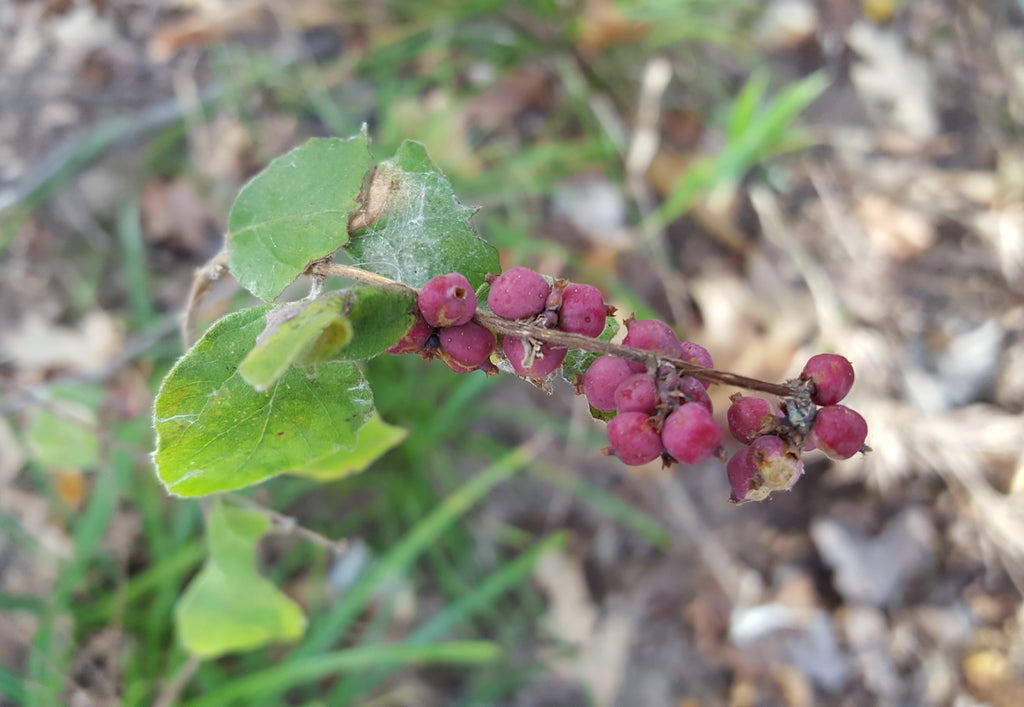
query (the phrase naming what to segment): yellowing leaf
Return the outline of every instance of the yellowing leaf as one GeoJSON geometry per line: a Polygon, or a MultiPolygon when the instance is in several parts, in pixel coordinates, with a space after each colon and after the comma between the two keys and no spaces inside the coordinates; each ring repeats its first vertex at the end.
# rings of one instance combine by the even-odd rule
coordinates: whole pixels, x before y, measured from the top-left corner
{"type": "Polygon", "coordinates": [[[271,643],[296,641],[304,633],[306,620],[301,608],[257,572],[254,560],[256,544],[269,527],[269,520],[261,513],[216,503],[211,508],[208,519],[209,558],[203,568],[186,589],[175,608],[175,621],[179,638],[189,651],[202,658],[213,658],[229,653],[251,650],[271,643]]]}
{"type": "Polygon", "coordinates": [[[368,466],[385,453],[400,443],[408,435],[405,429],[385,423],[376,413],[359,431],[355,447],[351,451],[341,452],[293,471],[292,473],[322,481],[331,481],[365,470],[368,466]]]}
{"type": "Polygon", "coordinates": [[[343,314],[345,302],[336,296],[308,302],[304,301],[291,303],[268,311],[266,317],[266,328],[239,366],[239,374],[258,391],[264,391],[284,374],[292,364],[313,363],[327,358],[352,339],[352,326],[343,314]]]}
{"type": "Polygon", "coordinates": [[[179,361],[162,383],[153,409],[158,442],[154,458],[158,475],[171,494],[195,496],[240,488],[354,448],[357,431],[373,413],[372,394],[356,364],[346,361],[327,361],[306,370],[291,367],[265,391],[254,391],[237,370],[265,325],[264,315],[270,307],[260,306],[226,316],[217,322],[179,361]]]}

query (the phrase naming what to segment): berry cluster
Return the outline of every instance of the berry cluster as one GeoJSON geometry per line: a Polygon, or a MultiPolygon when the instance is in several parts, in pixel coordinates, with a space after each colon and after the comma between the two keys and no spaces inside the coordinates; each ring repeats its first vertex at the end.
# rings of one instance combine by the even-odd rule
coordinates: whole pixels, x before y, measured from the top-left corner
{"type": "MultiPolygon", "coordinates": [[[[725,460],[722,429],[715,420],[707,380],[730,381],[740,378],[714,370],[711,355],[699,344],[682,340],[662,321],[628,319],[622,346],[604,345],[615,353],[598,356],[577,382],[577,392],[586,396],[596,416],[607,420],[608,447],[603,451],[629,465],[644,465],[660,458],[664,464],[699,464],[713,457],[725,460]]],[[[545,379],[561,366],[568,351],[567,346],[522,336],[524,331],[549,340],[551,331],[597,338],[614,312],[594,286],[549,280],[528,268],[516,267],[489,277],[488,306],[494,316],[477,317],[477,296],[464,276],[454,273],[432,278],[418,293],[417,322],[388,353],[416,353],[425,358],[439,358],[458,373],[484,369],[489,375],[498,371],[491,359],[499,340],[493,331],[479,322],[486,322],[501,335],[501,351],[509,369],[528,379],[545,379]]],[[[777,410],[768,399],[735,394],[726,416],[730,434],[744,446],[727,461],[733,503],[765,499],[772,491],[790,489],[803,474],[802,451],[817,449],[838,460],[866,450],[867,424],[857,412],[839,403],[851,389],[855,375],[850,361],[836,354],[818,354],[808,361],[798,379],[789,382],[777,410]]],[[[752,387],[773,390],[773,385],[744,379],[752,387]]]]}
{"type": "MultiPolygon", "coordinates": [[[[660,457],[666,463],[698,464],[713,456],[721,456],[722,431],[712,417],[713,407],[705,383],[692,376],[681,374],[675,365],[667,362],[650,369],[645,364],[605,355],[596,359],[581,379],[579,388],[594,409],[604,413],[616,413],[607,426],[609,445],[605,452],[630,465],[646,464],[660,457]]],[[[708,352],[698,344],[679,340],[667,325],[657,320],[629,320],[623,345],[656,353],[659,358],[682,360],[700,367],[712,368],[712,360],[708,352]]]]}
{"type": "MultiPolygon", "coordinates": [[[[606,305],[599,290],[587,284],[571,284],[563,280],[556,280],[552,285],[541,275],[525,267],[514,267],[496,276],[488,276],[487,280],[490,286],[488,305],[494,314],[504,319],[528,322],[542,328],[553,329],[594,338],[600,335],[606,325],[606,317],[613,313],[606,305]]],[[[502,343],[502,350],[511,368],[518,375],[530,378],[545,378],[559,368],[569,349],[551,344],[505,336],[502,343]]]]}
{"type": "Polygon", "coordinates": [[[797,382],[804,394],[784,399],[778,412],[764,398],[734,395],[727,416],[728,428],[735,439],[745,445],[728,460],[727,471],[732,491],[731,500],[736,503],[765,499],[772,491],[790,489],[803,474],[802,451],[818,449],[834,459],[847,459],[866,448],[867,423],[857,412],[839,403],[849,392],[854,381],[852,364],[844,357],[834,354],[819,354],[809,358],[797,382]]]}
{"type": "MultiPolygon", "coordinates": [[[[403,339],[387,350],[392,354],[416,353],[427,359],[440,358],[453,370],[462,373],[483,369],[489,374],[498,371],[489,358],[496,348],[496,338],[491,330],[471,320],[477,311],[476,294],[465,277],[456,272],[432,278],[419,291],[417,321],[403,339]]],[[[488,305],[492,313],[503,319],[594,338],[603,331],[607,317],[615,312],[605,304],[599,289],[592,286],[557,280],[551,285],[542,275],[523,267],[514,267],[498,275],[489,275],[488,305]]],[[[563,346],[506,336],[501,341],[503,355],[514,373],[527,378],[545,378],[561,366],[569,349],[563,346]]]]}
{"type": "Polygon", "coordinates": [[[393,354],[416,353],[427,359],[439,358],[454,371],[464,373],[482,369],[490,373],[497,371],[489,359],[497,342],[492,331],[471,320],[477,310],[477,301],[475,293],[467,279],[457,272],[436,277],[427,282],[419,292],[417,321],[406,335],[386,352],[393,354]]]}

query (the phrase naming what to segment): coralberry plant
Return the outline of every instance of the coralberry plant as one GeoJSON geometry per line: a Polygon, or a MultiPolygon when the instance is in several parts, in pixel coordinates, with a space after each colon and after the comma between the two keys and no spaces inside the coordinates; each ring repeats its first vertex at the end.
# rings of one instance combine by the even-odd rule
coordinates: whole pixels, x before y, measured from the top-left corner
{"type": "Polygon", "coordinates": [[[386,427],[373,413],[372,394],[354,361],[382,354],[413,354],[440,361],[458,373],[506,371],[548,389],[559,374],[586,398],[595,417],[607,421],[608,446],[602,451],[628,464],[698,464],[728,457],[707,389],[712,384],[732,385],[772,397],[734,396],[725,417],[733,438],[744,446],[726,463],[734,503],[764,499],[773,491],[790,488],[803,474],[802,453],[815,448],[839,460],[865,450],[866,424],[857,412],[840,404],[852,387],[855,373],[848,359],[832,353],[812,356],[797,379],[776,385],[715,369],[710,353],[698,343],[680,339],[666,322],[625,317],[622,343],[613,343],[620,321],[596,287],[548,277],[518,265],[501,272],[495,250],[478,238],[467,223],[471,211],[459,205],[445,177],[431,164],[420,144],[407,141],[394,158],[373,166],[364,134],[348,140],[315,139],[272,163],[241,191],[230,215],[225,257],[197,281],[196,295],[225,267],[251,292],[270,303],[301,275],[310,276],[313,290],[302,300],[256,307],[224,317],[195,344],[166,378],[154,407],[158,441],[155,458],[160,478],[175,495],[199,495],[242,487],[284,472],[318,474],[347,473],[369,462],[361,443],[365,426],[386,427]],[[355,286],[327,291],[332,276],[356,282],[355,286]]]}
{"type": "MultiPolygon", "coordinates": [[[[214,279],[229,271],[246,289],[266,303],[221,317],[180,359],[163,381],[155,402],[156,472],[168,491],[179,496],[201,496],[245,487],[286,472],[326,480],[357,472],[400,441],[404,433],[374,415],[373,394],[356,362],[384,354],[421,356],[468,375],[509,373],[549,390],[560,375],[587,399],[594,417],[607,422],[607,447],[602,451],[628,465],[724,462],[734,503],[765,499],[773,491],[790,488],[803,475],[802,452],[817,449],[838,460],[865,450],[866,425],[859,413],[841,404],[854,382],[853,366],[844,357],[827,353],[810,358],[799,377],[783,383],[770,383],[715,369],[710,353],[696,342],[681,340],[666,322],[619,316],[593,285],[550,278],[520,266],[501,271],[496,250],[476,236],[447,179],[435,168],[419,143],[405,142],[393,158],[374,165],[364,133],[348,140],[315,139],[274,161],[242,189],[231,211],[225,250],[198,273],[184,321],[188,339],[197,303],[214,279]],[[761,393],[760,397],[736,394],[726,416],[728,429],[742,447],[729,458],[707,389],[715,383],[761,393]],[[311,284],[307,297],[274,304],[294,281],[304,278],[311,284]],[[624,325],[622,343],[612,341],[624,325]]],[[[302,611],[236,556],[251,551],[267,524],[247,511],[214,504],[209,514],[211,556],[178,605],[179,630],[190,651],[210,657],[276,640],[292,640],[304,630],[302,611]],[[222,593],[225,575],[251,588],[240,608],[239,595],[222,593]],[[254,635],[251,615],[277,617],[254,635]],[[221,623],[208,631],[212,616],[221,623]]]]}

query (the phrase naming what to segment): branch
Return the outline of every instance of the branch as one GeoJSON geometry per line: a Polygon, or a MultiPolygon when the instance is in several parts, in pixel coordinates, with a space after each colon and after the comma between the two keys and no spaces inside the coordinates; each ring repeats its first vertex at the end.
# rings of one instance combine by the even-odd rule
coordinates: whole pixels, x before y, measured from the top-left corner
{"type": "Polygon", "coordinates": [[[286,535],[296,535],[316,545],[339,555],[348,547],[348,540],[344,538],[333,540],[299,524],[295,518],[281,513],[237,493],[228,494],[228,499],[236,504],[263,514],[270,519],[275,528],[276,532],[286,535]]]}
{"type": "MultiPolygon", "coordinates": [[[[575,349],[640,362],[654,369],[663,364],[671,365],[681,372],[704,381],[758,391],[782,397],[790,397],[801,393],[800,383],[773,383],[724,371],[705,368],[681,359],[663,356],[644,350],[548,328],[524,321],[504,319],[492,313],[478,310],[472,319],[495,333],[525,340],[530,339],[571,349],[575,349]]],[[[338,276],[414,297],[418,295],[418,289],[354,266],[334,263],[316,263],[309,269],[311,275],[338,276]]]]}
{"type": "Polygon", "coordinates": [[[181,328],[182,338],[186,349],[195,343],[195,318],[200,302],[216,281],[229,269],[229,256],[226,246],[220,251],[213,258],[194,272],[193,280],[181,321],[181,328]]]}

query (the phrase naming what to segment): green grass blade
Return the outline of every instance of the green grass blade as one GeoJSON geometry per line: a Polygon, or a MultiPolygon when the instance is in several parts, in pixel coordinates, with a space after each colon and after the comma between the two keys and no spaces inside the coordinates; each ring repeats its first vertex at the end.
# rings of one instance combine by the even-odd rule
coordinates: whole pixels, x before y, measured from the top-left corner
{"type": "Polygon", "coordinates": [[[24,611],[29,613],[40,614],[46,610],[46,605],[45,601],[38,597],[3,593],[0,596],[0,611],[24,611]]]}
{"type": "Polygon", "coordinates": [[[828,81],[824,74],[819,72],[783,89],[748,127],[743,133],[730,142],[717,161],[715,186],[720,185],[724,182],[739,180],[747,170],[770,153],[784,137],[793,122],[828,86],[828,81]]]}
{"type": "Polygon", "coordinates": [[[327,649],[350,625],[366,605],[378,585],[389,577],[403,572],[448,528],[501,481],[509,477],[532,459],[536,452],[534,448],[523,446],[511,451],[446,498],[433,512],[421,521],[343,597],[328,615],[313,623],[313,627],[303,642],[293,653],[294,658],[307,656],[327,649]]]}
{"type": "Polygon", "coordinates": [[[768,73],[759,70],[754,72],[745,84],[736,98],[732,107],[726,132],[727,140],[731,142],[735,141],[748,129],[764,97],[768,84],[768,73]]]}
{"type": "Polygon", "coordinates": [[[2,664],[0,664],[0,696],[7,698],[17,705],[26,703],[28,699],[28,692],[23,683],[22,679],[12,672],[2,664]]]}
{"type": "Polygon", "coordinates": [[[500,649],[490,642],[468,641],[420,646],[403,645],[362,647],[296,660],[291,660],[232,681],[218,689],[185,703],[184,707],[224,707],[230,704],[248,704],[270,693],[278,693],[304,683],[323,678],[342,671],[363,670],[389,664],[423,664],[468,665],[490,662],[500,657],[500,649]]]}
{"type": "Polygon", "coordinates": [[[639,535],[656,547],[663,550],[669,549],[673,542],[672,534],[661,524],[639,509],[597,485],[590,482],[575,473],[571,473],[549,464],[541,463],[534,466],[530,471],[536,476],[575,495],[582,501],[611,519],[639,535]]]}
{"type": "Polygon", "coordinates": [[[552,550],[564,547],[568,536],[564,533],[555,533],[521,554],[489,577],[474,591],[450,605],[411,634],[408,640],[408,644],[419,645],[440,638],[469,618],[477,611],[482,608],[491,606],[501,596],[524,581],[542,556],[552,550]]]}
{"type": "Polygon", "coordinates": [[[150,293],[150,279],[140,218],[139,203],[135,201],[121,209],[117,218],[117,232],[124,260],[123,268],[128,297],[135,320],[141,329],[153,323],[156,316],[150,293]]]}
{"type": "Polygon", "coordinates": [[[92,626],[109,622],[116,612],[125,611],[148,594],[161,589],[169,585],[176,588],[180,586],[184,576],[197,567],[206,555],[206,548],[199,539],[184,546],[132,578],[124,586],[123,591],[110,593],[93,603],[75,608],[76,623],[81,626],[92,626]]]}
{"type": "MultiPolygon", "coordinates": [[[[118,468],[109,468],[98,474],[87,507],[75,527],[74,536],[75,555],[62,570],[53,592],[51,604],[36,633],[28,663],[29,675],[33,682],[38,683],[38,689],[33,689],[27,704],[45,706],[55,704],[62,688],[60,672],[66,671],[67,657],[56,655],[59,649],[55,642],[54,622],[59,615],[69,610],[74,590],[83,584],[90,560],[99,546],[116,508],[119,496],[118,468]]],[[[119,453],[114,456],[123,463],[126,455],[119,453]]]]}
{"type": "MultiPolygon", "coordinates": [[[[470,618],[481,609],[493,607],[495,601],[507,592],[524,582],[542,556],[553,549],[564,547],[567,541],[566,533],[556,533],[537,543],[531,548],[503,566],[475,589],[450,605],[414,631],[406,640],[406,645],[424,645],[441,638],[470,618]]],[[[339,684],[331,694],[330,704],[350,704],[361,695],[367,695],[373,688],[392,674],[393,670],[385,668],[370,676],[356,676],[339,684]]]]}

